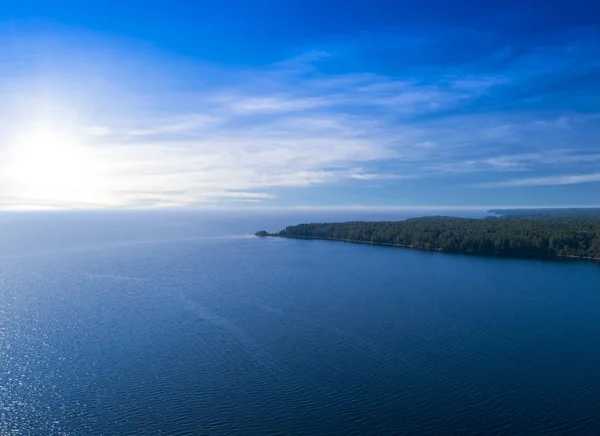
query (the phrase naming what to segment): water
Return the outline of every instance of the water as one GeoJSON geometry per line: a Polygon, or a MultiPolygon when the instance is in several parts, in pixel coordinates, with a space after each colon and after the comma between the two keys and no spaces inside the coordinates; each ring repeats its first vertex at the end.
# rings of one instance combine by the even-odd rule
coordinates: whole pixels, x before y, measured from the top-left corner
{"type": "Polygon", "coordinates": [[[250,213],[231,215],[191,212],[132,213],[0,214],[0,434],[50,435],[341,434],[402,434],[406,435],[503,434],[598,434],[600,416],[600,266],[590,263],[481,258],[332,242],[253,238],[247,235],[260,228],[273,230],[302,221],[349,219],[392,219],[407,215],[390,212],[383,214],[304,212],[291,215],[250,213]]]}

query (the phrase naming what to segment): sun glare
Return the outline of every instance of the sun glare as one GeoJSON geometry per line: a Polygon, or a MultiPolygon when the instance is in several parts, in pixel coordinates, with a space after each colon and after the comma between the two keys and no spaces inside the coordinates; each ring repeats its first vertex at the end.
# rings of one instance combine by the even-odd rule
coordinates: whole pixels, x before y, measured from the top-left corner
{"type": "Polygon", "coordinates": [[[102,188],[102,180],[98,164],[93,158],[92,152],[85,143],[85,137],[78,135],[73,131],[46,126],[42,126],[15,134],[11,143],[11,150],[7,164],[7,175],[18,196],[23,196],[42,203],[53,202],[57,204],[66,203],[92,203],[98,195],[102,188]]]}

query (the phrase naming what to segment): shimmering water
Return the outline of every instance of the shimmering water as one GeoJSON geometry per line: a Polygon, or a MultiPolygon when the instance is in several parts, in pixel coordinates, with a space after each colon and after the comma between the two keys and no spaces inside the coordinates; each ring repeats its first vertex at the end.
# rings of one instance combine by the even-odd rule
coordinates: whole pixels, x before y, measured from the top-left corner
{"type": "Polygon", "coordinates": [[[360,216],[356,214],[236,215],[173,213],[111,214],[2,214],[0,223],[0,434],[48,435],[349,434],[461,435],[600,434],[600,265],[590,263],[492,259],[331,242],[249,238],[247,234],[262,227],[272,231],[299,221],[368,218],[395,218],[400,216],[360,216]]]}

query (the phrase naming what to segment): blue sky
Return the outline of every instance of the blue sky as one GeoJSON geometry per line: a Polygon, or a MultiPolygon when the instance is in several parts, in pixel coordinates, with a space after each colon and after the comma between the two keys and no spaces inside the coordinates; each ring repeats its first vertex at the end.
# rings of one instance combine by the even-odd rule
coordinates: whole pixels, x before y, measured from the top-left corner
{"type": "Polygon", "coordinates": [[[593,1],[545,2],[506,1],[496,5],[478,1],[203,1],[55,2],[22,0],[2,3],[0,15],[0,208],[128,208],[230,206],[393,207],[600,206],[600,5],[593,1]]]}

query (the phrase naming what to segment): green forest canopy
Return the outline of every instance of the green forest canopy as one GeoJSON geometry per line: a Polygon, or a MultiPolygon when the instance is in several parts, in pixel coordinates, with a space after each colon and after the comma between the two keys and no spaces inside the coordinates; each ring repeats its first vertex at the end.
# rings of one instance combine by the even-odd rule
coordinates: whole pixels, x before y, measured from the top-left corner
{"type": "Polygon", "coordinates": [[[436,250],[445,252],[508,256],[515,257],[546,257],[569,256],[593,258],[600,258],[600,216],[572,217],[532,217],[524,214],[507,218],[491,217],[480,219],[445,217],[428,217],[408,219],[404,221],[317,223],[288,226],[279,233],[271,234],[264,231],[257,232],[257,236],[273,236],[293,238],[330,239],[379,244],[389,244],[427,250],[436,250]]]}

